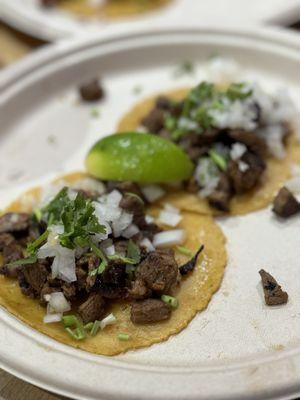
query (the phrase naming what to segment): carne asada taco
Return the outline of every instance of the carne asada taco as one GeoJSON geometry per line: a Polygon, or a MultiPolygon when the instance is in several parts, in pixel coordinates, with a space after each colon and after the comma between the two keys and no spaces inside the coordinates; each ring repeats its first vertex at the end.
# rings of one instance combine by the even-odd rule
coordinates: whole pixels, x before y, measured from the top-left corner
{"type": "Polygon", "coordinates": [[[211,83],[203,82],[191,90],[184,89],[171,92],[163,96],[151,97],[138,104],[122,118],[118,127],[118,132],[126,132],[140,129],[167,138],[181,146],[189,156],[194,165],[194,173],[191,179],[183,184],[180,192],[170,193],[164,200],[181,209],[207,214],[217,214],[229,211],[232,215],[248,213],[265,207],[271,203],[275,194],[289,176],[291,160],[300,162],[300,145],[292,131],[292,120],[295,114],[295,108],[287,94],[280,91],[272,95],[266,93],[257,84],[234,83],[221,90],[211,83]]]}
{"type": "Polygon", "coordinates": [[[57,5],[64,10],[70,12],[74,13],[82,17],[104,17],[110,19],[115,19],[133,16],[155,10],[168,4],[171,0],[105,0],[99,1],[95,4],[88,0],[41,0],[42,5],[47,7],[57,5]]]}
{"type": "Polygon", "coordinates": [[[198,311],[205,309],[212,296],[220,286],[226,263],[225,237],[211,217],[184,213],[167,204],[163,210],[144,207],[146,202],[138,185],[127,182],[120,183],[112,182],[103,183],[84,174],[77,173],[61,178],[50,186],[51,191],[39,188],[29,191],[12,204],[0,218],[0,246],[2,261],[0,272],[0,304],[19,319],[41,332],[63,343],[98,354],[111,355],[163,341],[185,328],[198,311]]]}

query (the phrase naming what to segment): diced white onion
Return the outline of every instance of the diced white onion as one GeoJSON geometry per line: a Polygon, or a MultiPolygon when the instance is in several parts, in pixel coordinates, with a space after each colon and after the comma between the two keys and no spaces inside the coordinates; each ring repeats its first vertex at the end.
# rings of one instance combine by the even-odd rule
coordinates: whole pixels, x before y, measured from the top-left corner
{"type": "Polygon", "coordinates": [[[140,241],[140,246],[144,247],[149,252],[154,251],[155,249],[155,248],[152,243],[148,238],[144,238],[144,239],[140,241]]]}
{"type": "Polygon", "coordinates": [[[103,330],[106,326],[111,325],[115,323],[116,323],[117,320],[115,316],[112,313],[110,314],[106,317],[100,321],[100,329],[103,330]]]}
{"type": "Polygon", "coordinates": [[[62,292],[54,292],[49,295],[50,296],[50,300],[48,302],[49,306],[54,313],[63,313],[71,310],[71,306],[69,302],[67,300],[62,292]]]}
{"type": "Polygon", "coordinates": [[[147,224],[150,224],[154,222],[154,217],[153,217],[150,215],[145,215],[145,220],[147,224]]]}
{"type": "Polygon", "coordinates": [[[148,185],[141,188],[142,192],[145,197],[147,201],[151,203],[156,201],[161,198],[165,195],[165,190],[161,187],[159,185],[151,184],[153,185],[148,185]]]}
{"type": "Polygon", "coordinates": [[[55,313],[57,314],[48,314],[44,316],[43,321],[45,324],[59,322],[62,320],[62,316],[64,316],[60,313],[55,313]]]}
{"type": "Polygon", "coordinates": [[[115,251],[115,247],[113,244],[112,246],[106,247],[104,250],[105,254],[108,256],[114,255],[116,253],[115,251]]]}
{"type": "Polygon", "coordinates": [[[121,236],[122,232],[127,229],[130,224],[131,224],[133,219],[133,215],[123,211],[119,219],[115,221],[113,221],[112,225],[114,237],[118,237],[121,236]]]}
{"type": "Polygon", "coordinates": [[[128,239],[129,239],[135,235],[139,232],[139,228],[134,224],[132,224],[122,232],[122,236],[128,239]]]}
{"type": "Polygon", "coordinates": [[[239,170],[243,173],[245,172],[249,169],[249,165],[243,161],[239,160],[241,161],[238,161],[238,166],[239,170]]]}
{"type": "Polygon", "coordinates": [[[231,159],[235,161],[240,159],[247,150],[247,148],[244,144],[240,143],[234,143],[232,146],[230,151],[230,155],[231,159]]]}
{"type": "Polygon", "coordinates": [[[49,302],[51,298],[50,294],[46,294],[45,296],[44,294],[44,300],[47,302],[49,302]]]}
{"type": "Polygon", "coordinates": [[[168,226],[175,227],[179,224],[182,219],[182,216],[179,214],[162,210],[159,215],[158,220],[161,223],[168,226]]]}
{"type": "Polygon", "coordinates": [[[178,230],[172,230],[160,232],[154,235],[153,243],[154,247],[162,247],[167,246],[178,245],[183,244],[186,238],[186,233],[185,231],[181,229],[176,229],[178,230]]]}
{"type": "Polygon", "coordinates": [[[168,212],[175,214],[179,214],[180,212],[180,210],[172,205],[168,203],[165,203],[164,207],[164,211],[165,210],[168,212]]]}

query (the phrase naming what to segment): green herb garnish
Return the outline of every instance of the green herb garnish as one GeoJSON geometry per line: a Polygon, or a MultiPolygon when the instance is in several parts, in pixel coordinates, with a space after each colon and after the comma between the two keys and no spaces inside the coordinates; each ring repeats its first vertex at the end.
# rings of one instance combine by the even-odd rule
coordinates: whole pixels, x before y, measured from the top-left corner
{"type": "Polygon", "coordinates": [[[162,295],[161,298],[161,300],[167,304],[174,309],[176,309],[177,308],[179,304],[178,300],[174,297],[167,295],[162,295]]]}
{"type": "Polygon", "coordinates": [[[131,338],[130,337],[129,335],[124,333],[120,333],[119,335],[118,333],[118,339],[121,341],[127,341],[131,338]]]}
{"type": "Polygon", "coordinates": [[[34,254],[33,256],[27,257],[23,259],[21,259],[11,262],[8,264],[6,265],[9,267],[16,267],[20,266],[34,264],[37,260],[37,258],[34,254]]]}
{"type": "Polygon", "coordinates": [[[28,254],[33,255],[35,256],[36,254],[37,249],[47,240],[49,233],[49,232],[47,229],[43,234],[39,236],[36,240],[32,242],[27,245],[27,250],[26,250],[28,254]]]}
{"type": "Polygon", "coordinates": [[[187,256],[192,256],[192,254],[193,254],[191,250],[183,246],[177,246],[176,249],[181,253],[187,256]]]}
{"type": "Polygon", "coordinates": [[[100,263],[98,267],[93,270],[89,273],[89,276],[95,276],[103,273],[105,270],[108,264],[108,262],[107,258],[101,249],[97,247],[94,243],[90,243],[90,246],[93,253],[100,259],[100,263]]]}
{"type": "Polygon", "coordinates": [[[139,264],[141,259],[141,252],[139,247],[136,243],[131,240],[129,240],[127,250],[127,257],[132,260],[134,260],[135,264],[139,264]]]}
{"type": "Polygon", "coordinates": [[[98,332],[99,331],[101,322],[99,320],[95,320],[97,321],[94,321],[93,326],[90,333],[92,335],[90,336],[95,336],[98,332]]]}
{"type": "Polygon", "coordinates": [[[244,83],[232,83],[228,88],[225,94],[231,101],[242,100],[246,99],[247,98],[252,95],[253,92],[252,89],[247,88],[246,84],[244,83]]]}
{"type": "Polygon", "coordinates": [[[77,340],[82,340],[86,338],[86,332],[84,327],[81,321],[77,316],[73,315],[62,316],[62,322],[64,327],[66,331],[72,339],[77,340]]]}

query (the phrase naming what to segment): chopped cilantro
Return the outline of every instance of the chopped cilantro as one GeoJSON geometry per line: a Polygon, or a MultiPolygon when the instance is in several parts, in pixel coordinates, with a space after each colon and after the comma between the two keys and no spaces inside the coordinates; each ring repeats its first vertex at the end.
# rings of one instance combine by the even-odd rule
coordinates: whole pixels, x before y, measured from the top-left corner
{"type": "Polygon", "coordinates": [[[186,60],[184,61],[176,67],[173,77],[178,78],[185,75],[193,75],[195,72],[195,68],[194,64],[190,61],[188,60],[186,60]]]}
{"type": "Polygon", "coordinates": [[[140,263],[141,258],[141,254],[139,246],[131,240],[129,240],[127,250],[127,257],[130,259],[135,261],[135,265],[136,264],[140,263]]]}
{"type": "Polygon", "coordinates": [[[43,234],[39,236],[36,240],[28,244],[26,250],[28,254],[32,255],[32,256],[36,254],[37,249],[46,241],[49,234],[49,232],[47,229],[43,234]]]}
{"type": "Polygon", "coordinates": [[[21,259],[11,262],[8,264],[6,265],[9,267],[16,267],[20,266],[33,264],[37,261],[37,257],[34,255],[32,256],[31,256],[21,259]]]}
{"type": "Polygon", "coordinates": [[[252,95],[252,89],[247,88],[246,84],[244,83],[232,83],[228,88],[225,94],[231,101],[239,100],[243,100],[247,98],[252,95]]]}

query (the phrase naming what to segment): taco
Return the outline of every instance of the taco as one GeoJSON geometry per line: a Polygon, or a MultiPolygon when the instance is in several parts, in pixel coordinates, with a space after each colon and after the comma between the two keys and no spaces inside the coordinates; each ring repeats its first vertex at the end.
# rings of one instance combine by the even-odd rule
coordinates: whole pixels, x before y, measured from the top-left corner
{"type": "Polygon", "coordinates": [[[138,104],[123,117],[118,126],[119,133],[142,129],[147,132],[162,136],[180,145],[186,152],[194,164],[194,173],[191,179],[183,184],[180,192],[169,190],[169,194],[164,200],[181,209],[206,214],[229,213],[233,215],[244,214],[261,209],[269,205],[290,174],[290,166],[292,161],[300,162],[300,145],[293,131],[292,123],[295,113],[295,108],[291,100],[285,92],[279,91],[272,95],[265,92],[256,84],[234,83],[222,89],[211,83],[203,82],[192,89],[182,89],[149,98],[138,104]]]}
{"type": "MultiPolygon", "coordinates": [[[[66,11],[74,13],[82,17],[104,17],[110,19],[115,19],[133,16],[155,10],[168,4],[171,0],[104,0],[95,5],[93,5],[89,0],[56,0],[59,6],[66,11]]],[[[47,3],[49,0],[46,0],[47,3]]]]}
{"type": "Polygon", "coordinates": [[[221,283],[227,259],[223,234],[210,216],[195,215],[187,212],[181,213],[166,203],[164,210],[149,207],[137,184],[109,182],[105,184],[84,174],[76,173],[61,178],[45,189],[36,188],[26,193],[10,205],[0,219],[0,246],[2,261],[0,271],[0,304],[19,319],[38,331],[66,344],[97,354],[111,355],[161,342],[185,328],[198,311],[204,310],[221,283]],[[177,229],[167,229],[166,222],[177,229]]]}

